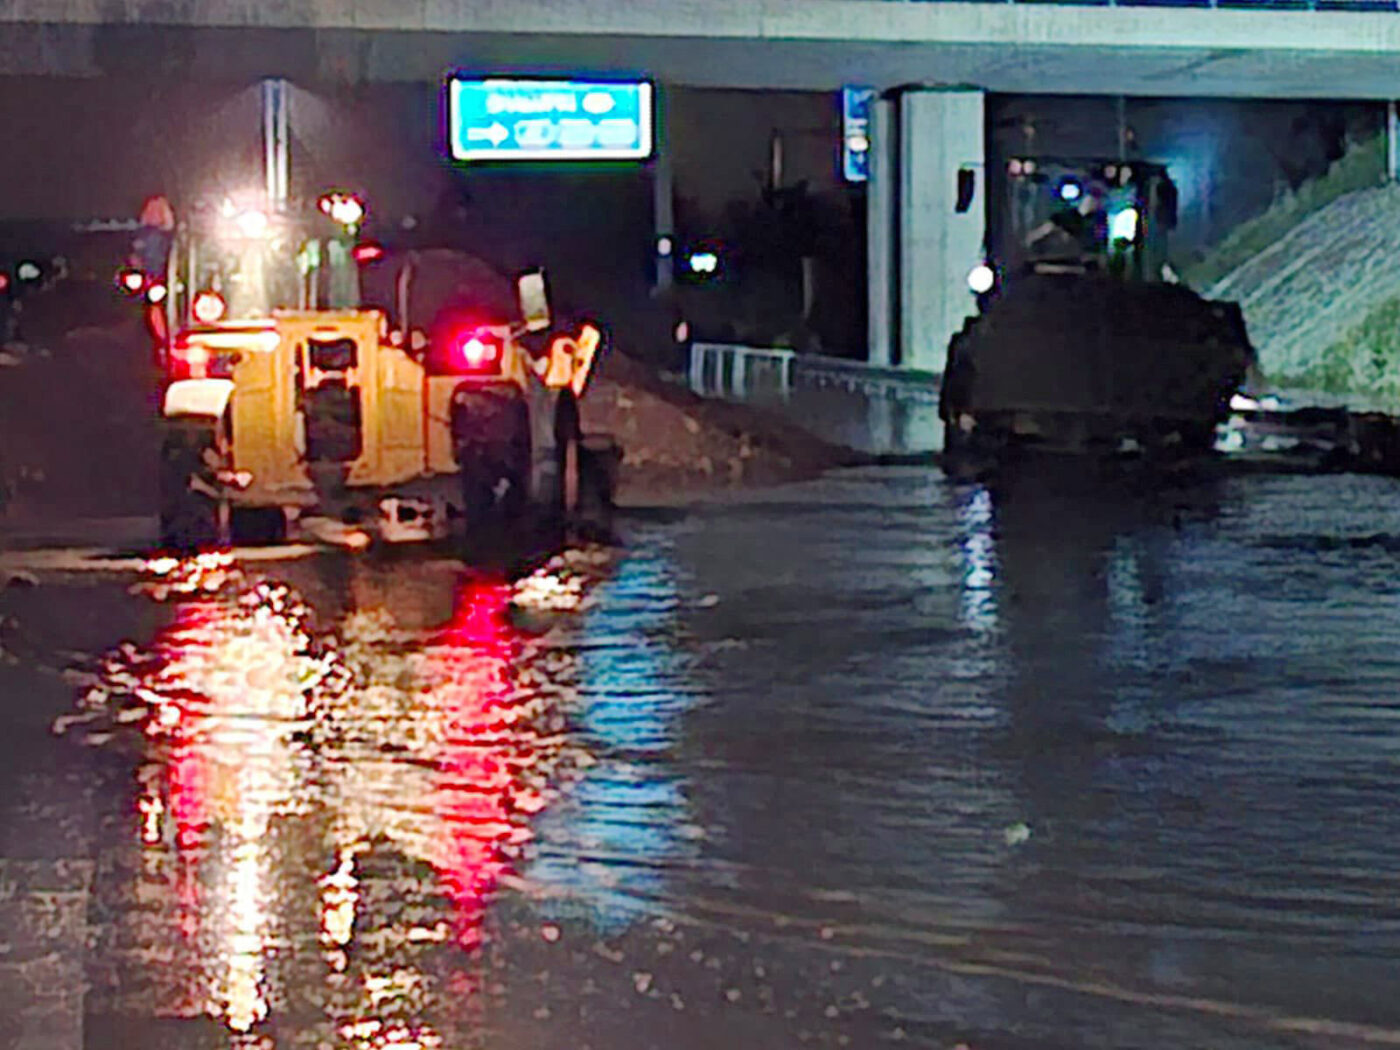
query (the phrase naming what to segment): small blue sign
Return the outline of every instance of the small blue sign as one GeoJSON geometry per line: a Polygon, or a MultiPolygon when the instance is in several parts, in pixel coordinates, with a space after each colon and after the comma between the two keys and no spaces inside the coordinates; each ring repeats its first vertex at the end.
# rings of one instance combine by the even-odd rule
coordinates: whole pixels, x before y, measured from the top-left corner
{"type": "Polygon", "coordinates": [[[869,174],[870,132],[870,106],[876,95],[875,88],[848,86],[842,89],[842,166],[845,179],[851,182],[863,182],[868,180],[869,174]]]}
{"type": "Polygon", "coordinates": [[[642,159],[651,156],[653,145],[653,88],[649,82],[600,82],[499,79],[471,80],[453,78],[449,86],[449,130],[452,158],[463,161],[534,160],[642,159]]]}

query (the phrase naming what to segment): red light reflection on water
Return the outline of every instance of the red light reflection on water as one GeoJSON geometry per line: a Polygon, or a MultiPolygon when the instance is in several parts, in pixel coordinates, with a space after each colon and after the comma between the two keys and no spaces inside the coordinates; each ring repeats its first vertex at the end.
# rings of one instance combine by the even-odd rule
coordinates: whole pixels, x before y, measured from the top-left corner
{"type": "MultiPolygon", "coordinates": [[[[386,850],[427,864],[451,909],[439,933],[417,928],[398,931],[399,952],[451,936],[467,950],[480,944],[486,908],[519,847],[530,840],[529,818],[546,806],[551,775],[566,759],[563,736],[544,726],[543,670],[533,665],[533,647],[509,620],[513,589],[504,582],[473,581],[457,590],[452,618],[416,649],[403,650],[402,640],[365,642],[346,621],[342,638],[313,638],[308,611],[288,589],[261,585],[232,596],[191,599],[144,652],[127,651],[107,665],[113,694],[145,709],[144,725],[157,767],[141,801],[140,838],[149,855],[164,855],[169,911],[191,964],[185,968],[194,1002],[243,1033],[270,1016],[274,931],[314,927],[332,970],[369,965],[350,943],[372,929],[384,932],[360,888],[359,857],[386,850]],[[298,856],[283,857],[267,840],[277,821],[291,821],[298,856]],[[305,879],[307,860],[326,869],[312,898],[288,891],[287,883],[305,879]],[[311,899],[321,911],[289,916],[294,901],[311,899]]],[[[365,971],[364,980],[383,999],[383,979],[365,971]]]]}
{"type": "Polygon", "coordinates": [[[510,669],[520,650],[520,639],[506,618],[512,590],[505,583],[476,583],[461,590],[453,618],[427,653],[430,665],[445,684],[440,693],[441,751],[438,757],[438,782],[434,807],[448,834],[448,847],[439,872],[444,889],[458,907],[458,941],[469,946],[478,943],[484,906],[508,865],[501,848],[525,830],[512,822],[516,798],[527,790],[512,768],[511,753],[528,748],[527,730],[512,727],[515,692],[510,669]]]}

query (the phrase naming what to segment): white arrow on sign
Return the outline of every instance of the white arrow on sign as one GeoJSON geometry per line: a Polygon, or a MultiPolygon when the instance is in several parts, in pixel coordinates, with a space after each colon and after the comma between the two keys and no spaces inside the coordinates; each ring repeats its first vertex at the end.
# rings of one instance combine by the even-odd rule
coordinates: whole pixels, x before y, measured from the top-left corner
{"type": "Polygon", "coordinates": [[[485,139],[490,141],[493,147],[498,147],[508,135],[507,129],[499,121],[487,128],[473,127],[467,129],[467,137],[469,141],[485,139]]]}

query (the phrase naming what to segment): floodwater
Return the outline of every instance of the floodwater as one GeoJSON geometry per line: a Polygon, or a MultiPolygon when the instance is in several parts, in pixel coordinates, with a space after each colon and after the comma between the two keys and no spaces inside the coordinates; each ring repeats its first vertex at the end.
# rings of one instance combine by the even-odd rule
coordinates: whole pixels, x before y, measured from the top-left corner
{"type": "Polygon", "coordinates": [[[1173,486],[1107,486],[1041,472],[988,489],[913,469],[857,471],[699,510],[629,517],[615,555],[586,551],[522,584],[468,576],[445,558],[315,558],[284,562],[184,564],[135,581],[41,572],[38,587],[8,590],[0,691],[10,717],[0,756],[0,1046],[31,1048],[634,1048],[667,1047],[1269,1048],[1400,1045],[1400,696],[1400,485],[1384,478],[1255,476],[1173,486]]]}

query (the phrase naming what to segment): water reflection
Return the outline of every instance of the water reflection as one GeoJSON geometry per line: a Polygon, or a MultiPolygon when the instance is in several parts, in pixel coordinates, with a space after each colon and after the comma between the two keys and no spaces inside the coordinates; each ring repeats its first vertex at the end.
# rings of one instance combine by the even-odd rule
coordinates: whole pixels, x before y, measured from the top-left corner
{"type": "Polygon", "coordinates": [[[125,848],[98,856],[86,1008],[92,1045],[577,1046],[1027,1046],[1246,1048],[1396,1043],[1396,1013],[1385,993],[1400,976],[1400,916],[1391,887],[1397,865],[1394,551],[1398,550],[1394,479],[1256,477],[1157,492],[1072,478],[1003,479],[983,490],[917,472],[869,472],[666,523],[638,523],[631,556],[593,589],[539,583],[523,620],[514,588],[506,623],[490,586],[454,590],[451,572],[415,561],[278,568],[296,592],[263,591],[269,617],[191,579],[178,587],[182,630],[204,641],[119,652],[101,684],[115,693],[109,724],[133,714],[147,768],[122,825],[125,848]],[[283,655],[258,672],[261,694],[215,680],[247,635],[283,655]],[[151,1015],[216,1017],[169,1034],[151,1015]],[[512,890],[481,919],[492,881],[512,890]],[[546,636],[525,621],[556,616],[546,636]]]}
{"type": "Polygon", "coordinates": [[[1120,480],[1110,485],[1047,466],[1003,479],[993,489],[1002,662],[1010,670],[1004,693],[1008,732],[994,745],[996,761],[1008,771],[1020,806],[1020,822],[1006,830],[1007,858],[998,880],[1011,917],[1036,934],[1020,938],[1022,951],[1051,960],[1059,973],[1095,974],[1103,959],[1140,959],[1142,971],[1165,976],[1182,965],[1180,937],[1147,923],[1122,945],[1113,921],[1127,910],[1139,918],[1150,914],[1152,879],[1145,873],[1168,870],[1181,840],[1168,826],[1189,818],[1190,803],[1172,789],[1180,774],[1171,725],[1177,687],[1168,674],[1187,654],[1174,652],[1169,582],[1180,578],[1192,531],[1218,514],[1217,495],[1210,485],[1163,485],[1149,489],[1120,480]]]}
{"type": "Polygon", "coordinates": [[[697,856],[699,830],[687,822],[688,805],[680,778],[666,767],[665,757],[675,744],[676,725],[697,698],[678,684],[687,679],[674,634],[679,601],[672,557],[626,559],[598,593],[607,614],[585,616],[580,633],[580,659],[583,675],[578,722],[598,760],[558,808],[544,818],[539,828],[542,846],[527,873],[555,893],[542,907],[548,915],[585,918],[607,935],[651,912],[663,894],[668,868],[697,856]]]}
{"type": "MultiPolygon", "coordinates": [[[[277,1033],[320,1028],[346,1047],[450,1046],[481,1007],[480,946],[487,903],[534,837],[533,820],[590,761],[580,735],[568,729],[579,709],[576,649],[558,642],[559,593],[579,604],[607,561],[596,553],[576,552],[523,581],[454,580],[456,568],[401,565],[350,573],[332,630],[318,625],[318,613],[285,583],[247,580],[226,557],[151,566],[156,597],[180,597],[171,625],[145,648],[125,645],[108,656],[82,704],[110,716],[100,732],[126,724],[144,739],[131,841],[141,850],[112,960],[117,1012],[214,1018],[235,1035],[257,1032],[269,1047],[277,1033]],[[451,617],[425,630],[424,624],[445,591],[451,599],[451,617]],[[389,592],[399,596],[398,619],[376,599],[389,592]]],[[[328,586],[324,570],[307,587],[328,586]]]]}
{"type": "Polygon", "coordinates": [[[1208,485],[1154,483],[1149,479],[1100,481],[1052,461],[1000,479],[990,493],[995,538],[995,558],[1000,574],[996,588],[1005,661],[1014,672],[1006,698],[1016,738],[1035,751],[1088,742],[1109,727],[1125,698],[1125,667],[1158,671],[1170,657],[1163,648],[1162,600],[1172,554],[1184,527],[1215,515],[1217,498],[1208,485]]]}
{"type": "Polygon", "coordinates": [[[968,628],[978,634],[993,632],[997,625],[996,597],[994,587],[997,577],[997,562],[993,522],[993,507],[990,490],[977,485],[965,495],[959,506],[960,546],[964,564],[964,573],[961,600],[961,618],[968,628]]]}

